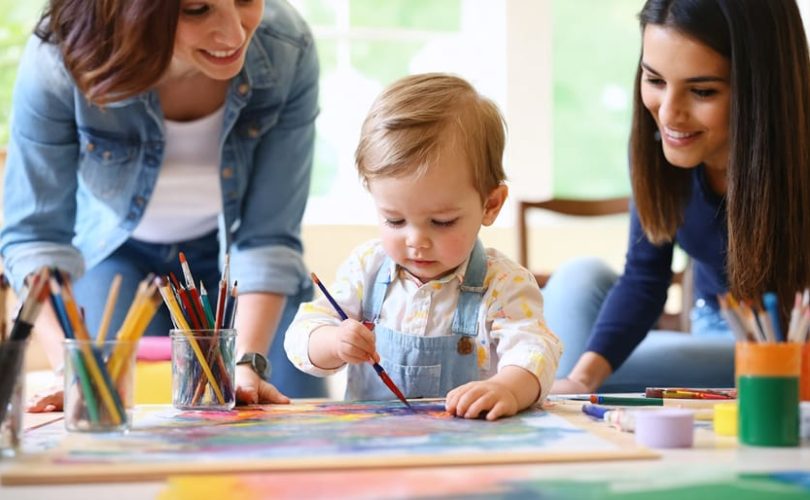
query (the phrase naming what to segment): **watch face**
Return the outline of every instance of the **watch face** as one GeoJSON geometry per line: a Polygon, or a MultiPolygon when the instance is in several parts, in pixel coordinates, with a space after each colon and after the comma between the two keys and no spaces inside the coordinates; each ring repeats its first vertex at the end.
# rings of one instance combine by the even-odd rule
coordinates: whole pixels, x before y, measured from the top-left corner
{"type": "Polygon", "coordinates": [[[261,354],[253,352],[255,353],[245,353],[242,357],[236,364],[248,364],[253,370],[255,372],[261,376],[266,377],[267,373],[268,363],[267,359],[261,354]]]}

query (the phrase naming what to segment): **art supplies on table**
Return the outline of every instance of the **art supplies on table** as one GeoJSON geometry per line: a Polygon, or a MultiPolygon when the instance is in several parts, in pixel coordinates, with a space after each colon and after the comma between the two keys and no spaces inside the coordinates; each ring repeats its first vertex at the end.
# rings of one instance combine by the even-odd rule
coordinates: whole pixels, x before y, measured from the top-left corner
{"type": "MultiPolygon", "coordinates": [[[[389,390],[404,404],[410,408],[410,405],[406,398],[387,373],[379,363],[373,362],[372,366],[377,374],[389,390]]],[[[348,316],[334,299],[323,284],[318,278],[315,273],[311,273],[311,277],[313,281],[319,288],[338,314],[343,320],[349,319],[348,316]]],[[[366,327],[373,326],[364,323],[366,327]]]]}
{"type": "MultiPolygon", "coordinates": [[[[3,346],[8,342],[15,342],[0,351],[0,422],[4,421],[9,404],[17,386],[17,378],[21,376],[25,350],[24,345],[30,334],[37,317],[48,294],[48,282],[49,272],[48,268],[43,268],[30,276],[26,289],[22,293],[21,306],[13,323],[10,333],[4,337],[3,346]]],[[[5,315],[1,320],[5,324],[5,315]]]]}
{"type": "MultiPolygon", "coordinates": [[[[64,353],[65,379],[64,395],[66,428],[71,431],[94,432],[109,432],[127,430],[131,424],[130,412],[134,401],[134,356],[138,342],[158,308],[159,302],[151,276],[140,282],[133,300],[121,325],[112,339],[105,340],[109,324],[102,324],[101,339],[92,340],[72,291],[69,278],[55,268],[51,273],[49,283],[51,303],[65,335],[64,353]]],[[[114,305],[120,284],[114,277],[106,302],[105,315],[114,305]]]]}
{"type": "Polygon", "coordinates": [[[1,384],[7,384],[11,385],[11,391],[3,406],[3,415],[0,419],[0,457],[14,457],[20,448],[23,429],[25,378],[23,371],[23,361],[28,340],[6,340],[0,343],[0,360],[10,360],[10,366],[3,365],[1,384]]]}
{"type": "Polygon", "coordinates": [[[724,400],[708,399],[684,399],[658,398],[641,396],[635,396],[603,395],[593,394],[588,399],[591,403],[596,404],[624,406],[661,406],[685,408],[712,408],[714,405],[724,400]]]}
{"type": "Polygon", "coordinates": [[[801,371],[802,344],[794,342],[738,342],[735,347],[735,369],[738,387],[739,421],[739,441],[744,444],[758,446],[797,446],[799,442],[799,379],[801,371]]]}
{"type": "Polygon", "coordinates": [[[689,399],[708,399],[727,400],[736,399],[737,392],[736,389],[694,388],[672,387],[649,387],[645,389],[645,397],[652,398],[689,399]]]}
{"type": "Polygon", "coordinates": [[[236,331],[232,329],[220,329],[214,338],[213,331],[201,330],[193,330],[187,331],[171,330],[172,403],[175,408],[189,410],[231,410],[236,404],[235,392],[231,381],[234,380],[236,361],[236,331]],[[214,383],[208,384],[208,376],[195,351],[194,345],[201,346],[210,353],[215,352],[221,361],[225,371],[211,370],[211,356],[206,356],[214,383]],[[197,387],[203,387],[202,392],[198,394],[197,387]]]}
{"type": "Polygon", "coordinates": [[[205,287],[201,284],[198,292],[190,266],[184,254],[180,251],[179,258],[185,283],[181,284],[171,272],[169,276],[156,279],[156,283],[161,296],[169,311],[175,329],[170,332],[172,343],[172,400],[176,407],[186,409],[231,409],[235,404],[235,342],[236,332],[233,328],[238,304],[238,287],[235,281],[232,287],[229,282],[229,259],[226,254],[225,265],[219,285],[216,309],[211,306],[205,287]]]}

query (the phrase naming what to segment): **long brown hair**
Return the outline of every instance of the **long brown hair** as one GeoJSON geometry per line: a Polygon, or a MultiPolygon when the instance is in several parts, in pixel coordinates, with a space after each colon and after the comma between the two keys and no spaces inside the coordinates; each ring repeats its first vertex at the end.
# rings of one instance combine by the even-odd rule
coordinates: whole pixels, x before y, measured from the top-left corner
{"type": "Polygon", "coordinates": [[[174,40],[179,12],[179,0],[50,0],[34,32],[41,40],[59,45],[67,69],[86,98],[99,105],[133,96],[145,91],[154,85],[166,70],[172,58],[174,40]]]}
{"type": "MultiPolygon", "coordinates": [[[[810,283],[810,166],[810,60],[800,13],[794,0],[648,0],[640,14],[641,27],[652,24],[670,27],[708,46],[729,60],[731,71],[730,144],[726,195],[728,238],[727,268],[730,290],[735,296],[758,300],[766,290],[777,292],[784,318],[793,302],[793,294],[810,283]]],[[[640,101],[640,68],[636,81],[633,121],[630,144],[633,194],[641,222],[649,239],[657,243],[672,241],[683,216],[691,182],[691,171],[673,167],[664,157],[661,145],[656,142],[656,127],[652,117],[640,101]]]]}

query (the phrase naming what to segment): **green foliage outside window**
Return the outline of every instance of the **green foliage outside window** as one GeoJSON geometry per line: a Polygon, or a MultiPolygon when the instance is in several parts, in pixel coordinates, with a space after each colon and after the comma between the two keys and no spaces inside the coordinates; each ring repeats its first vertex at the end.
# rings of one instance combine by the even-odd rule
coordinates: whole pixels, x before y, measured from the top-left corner
{"type": "Polygon", "coordinates": [[[0,0],[0,10],[3,14],[0,20],[0,148],[8,142],[8,129],[11,106],[13,84],[16,77],[17,67],[25,42],[31,33],[41,11],[42,1],[0,0]]]}

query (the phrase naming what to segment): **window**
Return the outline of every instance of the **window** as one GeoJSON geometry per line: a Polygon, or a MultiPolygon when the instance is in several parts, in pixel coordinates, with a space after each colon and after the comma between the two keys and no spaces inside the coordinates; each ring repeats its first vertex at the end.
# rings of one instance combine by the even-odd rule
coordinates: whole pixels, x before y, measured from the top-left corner
{"type": "Polygon", "coordinates": [[[319,118],[313,183],[306,217],[308,223],[373,223],[375,218],[370,199],[357,178],[353,153],[358,141],[361,124],[373,100],[386,85],[407,74],[432,71],[452,72],[467,78],[478,90],[494,100],[503,108],[506,100],[506,89],[504,0],[340,0],[300,0],[292,2],[309,22],[315,35],[321,62],[321,114],[319,118]]]}
{"type": "Polygon", "coordinates": [[[44,1],[38,0],[23,2],[16,0],[0,0],[0,10],[3,14],[0,24],[0,148],[8,142],[8,129],[11,105],[11,95],[19,61],[25,42],[30,35],[39,16],[44,1]]]}

